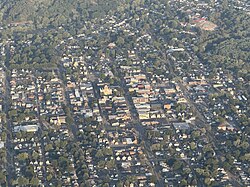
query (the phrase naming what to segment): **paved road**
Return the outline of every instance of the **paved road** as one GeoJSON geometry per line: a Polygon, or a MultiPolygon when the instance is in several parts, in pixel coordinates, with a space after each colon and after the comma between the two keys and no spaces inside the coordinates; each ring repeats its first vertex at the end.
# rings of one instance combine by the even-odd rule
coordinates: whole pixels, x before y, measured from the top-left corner
{"type": "Polygon", "coordinates": [[[147,138],[146,139],[146,134],[145,127],[142,126],[138,117],[137,111],[135,107],[131,96],[125,83],[125,81],[123,77],[120,77],[121,81],[121,87],[124,91],[124,96],[130,111],[131,115],[132,121],[134,124],[135,129],[138,137],[142,142],[144,142],[143,148],[145,153],[146,153],[146,161],[150,168],[154,176],[156,176],[157,180],[157,187],[162,187],[164,186],[164,182],[162,177],[160,173],[157,169],[152,163],[156,161],[156,159],[153,153],[150,148],[150,145],[147,138]]]}
{"type": "MultiPolygon", "coordinates": [[[[12,126],[10,118],[9,120],[8,112],[10,108],[10,101],[9,103],[10,91],[9,78],[7,74],[6,75],[5,85],[4,106],[4,111],[7,115],[6,114],[7,120],[6,119],[7,127],[5,130],[7,131],[6,147],[7,155],[7,160],[8,166],[6,172],[7,170],[7,179],[6,177],[7,182],[7,186],[11,186],[11,180],[13,179],[14,173],[14,151],[12,141],[12,126]]],[[[5,71],[6,72],[7,72],[7,68],[3,63],[3,67],[5,71]]]]}
{"type": "MultiPolygon", "coordinates": [[[[186,87],[183,84],[179,77],[174,72],[174,64],[176,63],[171,56],[167,56],[169,57],[168,59],[170,60],[164,60],[169,64],[171,71],[177,80],[179,86],[180,86],[182,93],[183,91],[184,96],[193,109],[197,117],[195,127],[201,128],[205,128],[207,130],[206,132],[206,136],[209,142],[210,143],[211,143],[216,153],[216,158],[220,161],[221,161],[220,156],[224,155],[219,151],[218,146],[221,143],[219,142],[218,142],[212,131],[208,130],[211,128],[208,129],[208,125],[209,125],[206,121],[203,114],[202,113],[198,108],[196,103],[192,100],[191,100],[189,96],[190,94],[186,87]]],[[[230,177],[231,181],[234,186],[242,186],[242,185],[237,179],[234,174],[229,171],[227,171],[227,172],[230,177]]],[[[165,59],[167,59],[165,55],[163,55],[165,59]]]]}

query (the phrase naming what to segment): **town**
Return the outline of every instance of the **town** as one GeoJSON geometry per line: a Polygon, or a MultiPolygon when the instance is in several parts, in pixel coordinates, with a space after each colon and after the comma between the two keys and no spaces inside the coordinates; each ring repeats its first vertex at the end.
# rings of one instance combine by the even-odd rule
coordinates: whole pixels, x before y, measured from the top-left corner
{"type": "MultiPolygon", "coordinates": [[[[161,1],[150,1],[151,3],[131,10],[127,8],[111,16],[107,16],[94,23],[89,23],[78,33],[57,37],[59,41],[55,48],[58,52],[57,65],[39,66],[26,64],[18,66],[11,61],[20,59],[21,53],[37,53],[31,48],[45,38],[30,36],[22,40],[10,39],[0,43],[2,61],[0,68],[0,186],[127,186],[131,187],[146,186],[250,186],[249,105],[249,83],[247,79],[220,67],[215,69],[212,64],[202,60],[197,54],[198,49],[195,45],[198,40],[197,28],[205,32],[215,32],[219,27],[206,17],[222,8],[221,1],[215,1],[213,7],[208,3],[197,1],[179,1],[169,0],[169,7],[161,1]],[[191,22],[179,17],[180,23],[167,20],[168,14],[166,7],[170,11],[178,10],[178,15],[188,14],[191,22]],[[145,20],[154,23],[158,33],[151,32],[145,20]],[[7,64],[7,59],[13,59],[7,64]]],[[[232,6],[249,13],[249,5],[243,1],[239,1],[232,6]]],[[[53,37],[53,33],[46,31],[46,37],[53,37]]],[[[40,57],[35,62],[47,57],[41,53],[40,57]]]]}

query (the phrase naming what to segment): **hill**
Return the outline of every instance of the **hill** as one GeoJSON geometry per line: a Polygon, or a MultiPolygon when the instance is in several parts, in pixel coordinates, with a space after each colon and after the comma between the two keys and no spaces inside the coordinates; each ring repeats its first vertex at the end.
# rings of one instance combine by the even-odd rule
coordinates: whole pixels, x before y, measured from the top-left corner
{"type": "Polygon", "coordinates": [[[69,23],[73,21],[78,22],[83,21],[90,18],[94,18],[106,14],[111,10],[115,10],[118,4],[123,1],[111,0],[73,0],[37,0],[2,0],[0,3],[0,22],[4,25],[12,23],[23,23],[28,21],[32,21],[36,26],[46,26],[51,25],[56,26],[69,23]]]}

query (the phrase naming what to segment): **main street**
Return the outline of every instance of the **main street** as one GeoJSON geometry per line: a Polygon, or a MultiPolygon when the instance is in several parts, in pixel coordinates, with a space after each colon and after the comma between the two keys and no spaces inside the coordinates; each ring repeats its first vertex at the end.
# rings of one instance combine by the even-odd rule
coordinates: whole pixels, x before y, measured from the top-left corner
{"type": "Polygon", "coordinates": [[[150,145],[147,138],[146,137],[146,131],[145,127],[143,127],[139,119],[136,108],[135,107],[131,96],[125,83],[124,77],[119,77],[121,81],[121,85],[120,85],[124,92],[124,96],[127,104],[129,107],[130,112],[131,114],[132,122],[136,131],[136,133],[141,142],[141,144],[145,153],[146,153],[146,161],[157,180],[157,187],[162,187],[164,186],[164,182],[163,178],[160,173],[158,167],[157,169],[155,165],[152,164],[157,160],[154,155],[154,154],[150,148],[150,145]]]}

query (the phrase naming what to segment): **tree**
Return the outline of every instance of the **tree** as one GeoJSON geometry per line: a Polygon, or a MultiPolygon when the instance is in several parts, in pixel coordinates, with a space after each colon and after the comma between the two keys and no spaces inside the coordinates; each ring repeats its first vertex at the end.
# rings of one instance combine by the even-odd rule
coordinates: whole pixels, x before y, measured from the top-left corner
{"type": "Polygon", "coordinates": [[[176,28],[178,25],[177,21],[173,20],[171,22],[170,20],[170,25],[172,28],[176,28]]]}
{"type": "Polygon", "coordinates": [[[18,181],[18,185],[21,186],[27,186],[29,184],[29,180],[27,178],[23,177],[19,177],[17,181],[18,181]]]}
{"type": "Polygon", "coordinates": [[[49,181],[54,177],[50,174],[47,175],[47,180],[49,181]]]}
{"type": "Polygon", "coordinates": [[[0,184],[2,184],[6,183],[6,176],[4,172],[2,171],[0,171],[0,184]]]}
{"type": "Polygon", "coordinates": [[[17,155],[17,159],[20,161],[23,161],[27,159],[28,157],[28,153],[19,153],[21,154],[17,155]]]}
{"type": "Polygon", "coordinates": [[[210,178],[206,178],[205,177],[204,182],[208,187],[211,183],[211,182],[210,178]]]}
{"type": "Polygon", "coordinates": [[[196,130],[191,133],[191,137],[194,139],[198,138],[200,135],[201,134],[199,130],[196,130]]]}
{"type": "Polygon", "coordinates": [[[88,173],[84,173],[83,179],[86,180],[89,178],[89,174],[88,173]]]}
{"type": "Polygon", "coordinates": [[[26,167],[25,170],[25,176],[29,178],[31,178],[35,175],[33,166],[31,165],[30,165],[26,167]]]}
{"type": "Polygon", "coordinates": [[[150,178],[150,180],[152,183],[156,183],[157,181],[157,177],[154,175],[153,174],[150,178]]]}
{"type": "Polygon", "coordinates": [[[187,186],[187,181],[184,179],[182,179],[180,185],[181,186],[187,186]]]}
{"type": "Polygon", "coordinates": [[[121,46],[124,44],[124,39],[122,37],[118,37],[117,42],[118,45],[121,46]]]}
{"type": "Polygon", "coordinates": [[[152,152],[153,151],[157,151],[161,150],[161,146],[158,142],[157,144],[153,144],[151,147],[152,152]]]}
{"type": "Polygon", "coordinates": [[[6,141],[7,136],[6,132],[2,132],[1,135],[1,139],[2,141],[6,141]]]}
{"type": "Polygon", "coordinates": [[[30,185],[33,186],[39,186],[39,179],[35,177],[33,177],[30,182],[30,185]]]}
{"type": "Polygon", "coordinates": [[[10,118],[18,116],[17,115],[17,110],[12,110],[8,112],[8,114],[10,118]]]}
{"type": "Polygon", "coordinates": [[[53,145],[51,144],[47,144],[45,147],[45,151],[47,152],[53,149],[53,145]]]}
{"type": "Polygon", "coordinates": [[[180,169],[182,166],[182,162],[181,162],[178,160],[176,160],[173,165],[173,170],[175,170],[175,171],[180,169]]]}
{"type": "Polygon", "coordinates": [[[247,150],[249,146],[249,143],[246,141],[242,142],[242,144],[240,146],[245,150],[247,150]]]}
{"type": "Polygon", "coordinates": [[[100,79],[104,80],[106,76],[104,75],[106,74],[102,73],[100,75],[100,79]]]}
{"type": "Polygon", "coordinates": [[[108,166],[106,167],[110,169],[115,167],[115,160],[109,160],[111,161],[107,161],[106,165],[108,166]]]}
{"type": "Polygon", "coordinates": [[[98,150],[95,156],[98,158],[99,158],[103,157],[103,153],[102,150],[98,150]]]}
{"type": "Polygon", "coordinates": [[[248,161],[249,163],[250,159],[250,153],[246,153],[244,156],[240,157],[242,159],[240,160],[248,161]]]}
{"type": "Polygon", "coordinates": [[[70,116],[67,116],[66,118],[66,122],[68,125],[72,125],[74,123],[74,119],[70,116]]]}
{"type": "Polygon", "coordinates": [[[110,184],[107,183],[103,184],[103,187],[109,187],[109,185],[110,184]]]}
{"type": "Polygon", "coordinates": [[[193,150],[197,147],[196,146],[195,142],[191,142],[190,145],[190,149],[193,150]]]}
{"type": "Polygon", "coordinates": [[[98,162],[98,167],[100,168],[104,168],[106,163],[104,163],[106,162],[102,160],[98,162]]]}
{"type": "Polygon", "coordinates": [[[123,183],[124,182],[120,181],[117,183],[117,187],[123,187],[123,183]]]}

